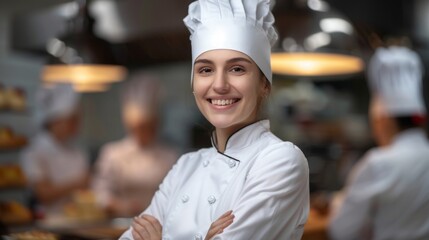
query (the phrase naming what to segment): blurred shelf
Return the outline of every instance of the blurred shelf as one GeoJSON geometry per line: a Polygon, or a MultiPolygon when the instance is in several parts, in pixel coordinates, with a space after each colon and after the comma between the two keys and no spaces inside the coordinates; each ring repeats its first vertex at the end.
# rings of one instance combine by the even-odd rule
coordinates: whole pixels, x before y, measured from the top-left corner
{"type": "Polygon", "coordinates": [[[18,150],[22,148],[27,145],[27,139],[23,137],[20,137],[16,136],[11,139],[6,141],[2,140],[0,140],[0,151],[9,151],[18,150]]]}
{"type": "Polygon", "coordinates": [[[27,224],[31,222],[32,222],[33,218],[30,210],[18,202],[12,201],[9,202],[0,202],[0,212],[2,213],[0,216],[0,221],[5,224],[10,225],[18,225],[27,224]]]}
{"type": "Polygon", "coordinates": [[[27,187],[25,181],[24,183],[20,183],[8,185],[0,185],[0,191],[17,190],[19,190],[23,189],[27,187]]]}
{"type": "Polygon", "coordinates": [[[14,110],[2,109],[1,111],[0,109],[0,113],[1,115],[6,114],[11,115],[24,116],[28,116],[30,112],[29,111],[28,109],[18,110],[14,110]]]}
{"type": "Polygon", "coordinates": [[[323,215],[318,212],[314,209],[311,208],[309,213],[308,220],[304,228],[304,232],[302,237],[301,240],[329,240],[328,235],[328,230],[329,220],[327,215],[323,215]]]}
{"type": "Polygon", "coordinates": [[[85,228],[81,228],[73,230],[69,232],[69,235],[81,239],[104,239],[108,240],[112,239],[117,239],[128,229],[126,228],[116,228],[108,226],[109,227],[101,227],[85,228]]]}
{"type": "Polygon", "coordinates": [[[3,165],[5,166],[0,166],[0,190],[12,190],[21,189],[25,187],[26,185],[26,180],[20,166],[16,165],[3,165]]]}

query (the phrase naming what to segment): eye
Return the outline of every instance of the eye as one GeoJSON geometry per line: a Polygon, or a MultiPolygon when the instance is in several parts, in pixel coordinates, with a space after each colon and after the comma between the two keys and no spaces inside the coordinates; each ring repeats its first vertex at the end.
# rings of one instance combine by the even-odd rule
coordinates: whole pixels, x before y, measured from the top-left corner
{"type": "Polygon", "coordinates": [[[235,73],[236,73],[240,74],[245,72],[245,69],[243,67],[239,66],[235,66],[231,68],[230,67],[230,72],[235,73]]]}
{"type": "Polygon", "coordinates": [[[202,75],[208,75],[214,71],[210,68],[208,67],[202,67],[198,69],[198,73],[202,75]]]}

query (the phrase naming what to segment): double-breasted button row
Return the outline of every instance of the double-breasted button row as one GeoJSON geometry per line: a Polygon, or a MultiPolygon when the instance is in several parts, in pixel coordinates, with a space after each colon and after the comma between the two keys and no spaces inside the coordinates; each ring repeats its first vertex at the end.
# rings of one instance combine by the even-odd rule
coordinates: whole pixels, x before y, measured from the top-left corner
{"type": "Polygon", "coordinates": [[[209,161],[208,160],[204,160],[203,162],[203,166],[206,167],[209,165],[209,161]]]}
{"type": "MultiPolygon", "coordinates": [[[[234,168],[237,164],[235,160],[230,159],[227,164],[228,164],[230,168],[234,168]]],[[[210,163],[208,160],[204,160],[202,163],[203,167],[207,167],[210,163]]]]}
{"type": "Polygon", "coordinates": [[[187,195],[183,195],[181,199],[183,203],[185,203],[189,201],[189,196],[187,195]]]}
{"type": "Polygon", "coordinates": [[[230,168],[234,168],[236,165],[237,164],[235,160],[230,159],[228,163],[228,164],[230,168]]]}
{"type": "Polygon", "coordinates": [[[210,195],[207,200],[208,200],[208,201],[209,204],[213,204],[217,201],[216,200],[215,196],[211,195],[210,195]]]}
{"type": "MultiPolygon", "coordinates": [[[[209,204],[214,204],[216,201],[217,200],[215,196],[214,195],[210,195],[207,199],[207,200],[209,204]]],[[[185,196],[184,194],[181,198],[182,203],[187,203],[190,199],[190,197],[189,196],[185,194],[185,196]]]]}

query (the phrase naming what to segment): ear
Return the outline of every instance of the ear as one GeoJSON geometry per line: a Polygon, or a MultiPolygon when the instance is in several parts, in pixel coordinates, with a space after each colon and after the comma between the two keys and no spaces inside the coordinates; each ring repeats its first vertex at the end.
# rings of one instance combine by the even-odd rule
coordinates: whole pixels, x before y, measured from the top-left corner
{"type": "Polygon", "coordinates": [[[269,95],[271,91],[271,83],[267,80],[265,76],[263,76],[262,82],[263,80],[263,85],[261,95],[264,97],[262,98],[267,98],[269,95]]]}

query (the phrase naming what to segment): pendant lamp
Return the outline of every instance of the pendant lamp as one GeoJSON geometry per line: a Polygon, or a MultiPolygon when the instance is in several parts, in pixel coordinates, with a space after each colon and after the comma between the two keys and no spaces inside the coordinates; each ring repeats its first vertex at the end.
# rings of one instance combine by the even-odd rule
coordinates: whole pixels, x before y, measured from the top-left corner
{"type": "MultiPolygon", "coordinates": [[[[105,84],[88,84],[78,83],[74,83],[73,86],[74,90],[80,92],[86,93],[101,92],[108,90],[110,88],[109,85],[105,84]]],[[[43,85],[45,87],[53,87],[57,82],[44,82],[43,85]]]]}
{"type": "Polygon", "coordinates": [[[107,85],[111,83],[123,80],[127,73],[126,68],[117,64],[111,48],[107,42],[94,34],[94,19],[90,16],[88,4],[87,0],[77,0],[78,11],[75,17],[69,20],[68,24],[68,28],[65,34],[57,38],[53,38],[48,42],[46,47],[49,54],[48,64],[43,68],[42,75],[43,81],[48,83],[65,82],[72,83],[78,91],[101,91],[107,89],[107,85]]]}
{"type": "Polygon", "coordinates": [[[359,49],[357,37],[353,26],[347,18],[331,8],[327,3],[320,0],[294,0],[282,5],[278,5],[273,11],[276,18],[276,26],[279,33],[279,40],[277,44],[273,49],[271,57],[271,61],[273,73],[283,75],[299,77],[328,77],[355,74],[364,71],[364,64],[362,60],[359,56],[359,49]]]}
{"type": "Polygon", "coordinates": [[[74,89],[79,92],[101,92],[105,91],[109,89],[109,85],[105,84],[74,84],[74,89]]]}

